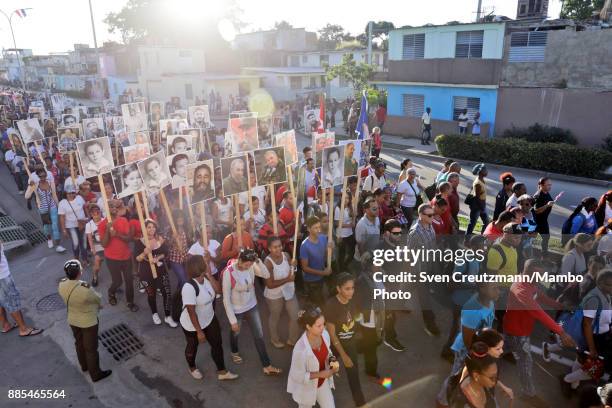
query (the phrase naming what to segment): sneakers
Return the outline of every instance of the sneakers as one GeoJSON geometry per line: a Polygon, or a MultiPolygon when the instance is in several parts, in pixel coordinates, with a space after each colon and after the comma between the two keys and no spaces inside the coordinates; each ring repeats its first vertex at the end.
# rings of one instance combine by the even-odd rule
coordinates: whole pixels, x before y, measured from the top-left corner
{"type": "Polygon", "coordinates": [[[92,379],[93,382],[97,382],[104,379],[112,374],[112,370],[105,370],[101,372],[99,377],[95,379],[92,379]]]}
{"type": "Polygon", "coordinates": [[[271,343],[275,348],[280,349],[284,348],[284,343],[273,340],[271,340],[271,343]]]}
{"type": "Polygon", "coordinates": [[[152,315],[152,319],[155,325],[159,325],[161,324],[161,320],[157,312],[152,315]]]}
{"type": "Polygon", "coordinates": [[[238,375],[233,373],[228,370],[226,370],[225,373],[221,374],[222,373],[218,373],[217,377],[219,381],[234,380],[238,378],[240,376],[238,375]]]}
{"type": "Polygon", "coordinates": [[[525,395],[521,395],[519,398],[530,406],[536,408],[550,408],[550,404],[549,404],[538,396],[537,395],[529,396],[525,395]]]}
{"type": "Polygon", "coordinates": [[[396,339],[385,339],[384,342],[385,345],[395,351],[400,352],[404,351],[405,347],[396,339]]]}
{"type": "Polygon", "coordinates": [[[551,360],[550,352],[549,347],[549,343],[545,341],[545,342],[542,343],[542,357],[545,362],[550,362],[551,360]]]}
{"type": "Polygon", "coordinates": [[[63,246],[59,245],[56,248],[56,252],[58,253],[62,253],[66,252],[66,250],[63,246]]]}
{"type": "Polygon", "coordinates": [[[199,369],[195,368],[197,369],[191,370],[190,368],[190,374],[193,378],[197,380],[201,380],[203,377],[203,376],[199,369]]]}
{"type": "MultiPolygon", "coordinates": [[[[176,328],[178,325],[173,319],[171,316],[166,316],[164,320],[166,324],[172,328],[176,328]]],[[[154,314],[154,316],[156,315],[158,314],[154,314]]],[[[159,317],[158,318],[159,320],[159,317]]]]}
{"type": "Polygon", "coordinates": [[[48,248],[51,249],[52,249],[54,245],[53,240],[49,239],[47,243],[48,244],[48,248]]]}

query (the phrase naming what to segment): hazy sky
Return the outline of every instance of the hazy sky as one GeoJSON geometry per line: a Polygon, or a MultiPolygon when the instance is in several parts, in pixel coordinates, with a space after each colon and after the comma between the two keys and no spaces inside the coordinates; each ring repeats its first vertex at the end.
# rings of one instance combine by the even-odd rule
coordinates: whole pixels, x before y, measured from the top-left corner
{"type": "MultiPolygon", "coordinates": [[[[478,0],[389,0],[382,2],[367,0],[310,0],[304,3],[296,0],[237,0],[244,11],[242,18],[249,25],[244,31],[251,31],[259,28],[270,29],[275,21],[286,20],[296,27],[303,27],[314,32],[328,23],[340,24],[348,31],[354,34],[362,31],[368,20],[390,20],[397,26],[407,25],[442,24],[454,20],[465,22],[473,21],[478,0]]],[[[0,7],[7,14],[18,8],[33,7],[25,18],[14,15],[12,20],[18,48],[32,48],[36,54],[69,51],[75,43],[93,44],[88,0],[1,0],[0,7]]],[[[118,40],[119,36],[108,33],[108,28],[102,21],[109,12],[120,10],[127,0],[92,0],[98,44],[111,39],[118,40]]],[[[483,8],[488,11],[495,7],[495,13],[515,18],[517,0],[483,0],[483,8]]],[[[13,48],[8,22],[0,14],[0,47],[13,48]]],[[[168,0],[180,8],[180,4],[198,4],[203,14],[211,0],[168,0]]],[[[550,0],[549,17],[557,17],[560,10],[560,0],[550,0]]],[[[221,0],[211,1],[218,4],[221,0]]]]}

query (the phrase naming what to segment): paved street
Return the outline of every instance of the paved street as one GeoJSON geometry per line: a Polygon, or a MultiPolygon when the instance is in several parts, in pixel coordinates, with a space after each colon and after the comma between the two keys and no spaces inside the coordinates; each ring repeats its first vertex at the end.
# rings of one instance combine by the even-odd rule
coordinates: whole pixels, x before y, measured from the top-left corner
{"type": "MultiPolygon", "coordinates": [[[[180,330],[154,326],[150,318],[144,294],[136,293],[136,301],[140,307],[139,313],[128,312],[120,295],[118,306],[112,307],[106,301],[100,317],[102,331],[120,323],[126,323],[144,343],[144,351],[123,363],[116,363],[100,345],[102,367],[114,369],[110,379],[94,385],[79,371],[70,331],[65,320],[65,309],[48,312],[37,311],[36,304],[42,297],[55,293],[58,280],[63,276],[62,267],[66,257],[49,250],[43,244],[30,250],[8,254],[13,276],[22,294],[27,318],[46,331],[38,338],[19,339],[16,332],[0,337],[4,357],[0,372],[2,378],[0,406],[15,407],[25,406],[23,401],[7,401],[7,390],[13,388],[30,389],[37,388],[66,390],[66,399],[59,401],[29,401],[28,406],[54,407],[79,406],[133,407],[153,404],[160,407],[239,407],[246,406],[289,407],[293,405],[286,391],[286,377],[268,378],[263,375],[247,328],[243,332],[240,344],[245,363],[239,367],[229,362],[228,326],[221,303],[217,305],[224,332],[226,363],[231,370],[242,377],[234,383],[219,383],[214,377],[214,368],[206,345],[202,346],[197,361],[205,376],[204,382],[194,381],[188,374],[183,355],[184,339],[180,330]]],[[[407,347],[407,351],[400,354],[380,346],[380,375],[394,379],[391,393],[379,385],[363,380],[365,396],[370,400],[378,398],[377,407],[430,406],[444,376],[448,373],[450,365],[437,357],[446,333],[433,340],[425,334],[418,314],[401,314],[398,330],[401,340],[407,347]]],[[[26,210],[25,205],[6,169],[0,166],[0,204],[19,222],[27,220],[38,222],[36,212],[26,210]]],[[[566,406],[559,393],[555,376],[563,370],[559,365],[547,364],[543,368],[534,368],[538,386],[554,406],[566,406]]],[[[341,372],[335,394],[338,407],[351,407],[352,403],[345,373],[341,372]]],[[[415,162],[426,185],[440,166],[436,162],[414,157],[415,162]]],[[[290,350],[274,350],[270,345],[268,349],[273,363],[288,371],[290,362],[290,350]]],[[[601,190],[559,181],[570,196],[577,197],[588,194],[599,195],[601,190]]],[[[516,368],[503,362],[500,377],[518,392],[516,368]]],[[[388,161],[393,173],[403,156],[395,153],[384,153],[383,158],[388,161]]],[[[111,278],[104,269],[99,289],[104,294],[111,278]]],[[[440,327],[449,327],[449,312],[440,309],[440,327]]],[[[266,308],[262,300],[261,312],[267,334],[266,308]]],[[[535,178],[518,176],[533,186],[535,178]]],[[[568,211],[566,207],[555,216],[561,217],[568,211]]],[[[303,145],[306,138],[300,136],[298,144],[303,145]]],[[[537,364],[545,364],[537,358],[537,364]]]]}

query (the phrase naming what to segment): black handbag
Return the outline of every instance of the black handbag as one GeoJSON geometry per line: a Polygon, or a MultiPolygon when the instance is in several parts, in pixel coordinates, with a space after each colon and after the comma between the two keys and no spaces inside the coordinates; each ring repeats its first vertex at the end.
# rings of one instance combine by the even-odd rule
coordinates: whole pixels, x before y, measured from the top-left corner
{"type": "Polygon", "coordinates": [[[470,206],[473,204],[476,197],[470,192],[471,193],[468,193],[464,201],[464,203],[470,206]]]}
{"type": "Polygon", "coordinates": [[[42,224],[45,225],[52,225],[52,223],[51,216],[49,212],[45,213],[41,213],[40,215],[42,224]]]}

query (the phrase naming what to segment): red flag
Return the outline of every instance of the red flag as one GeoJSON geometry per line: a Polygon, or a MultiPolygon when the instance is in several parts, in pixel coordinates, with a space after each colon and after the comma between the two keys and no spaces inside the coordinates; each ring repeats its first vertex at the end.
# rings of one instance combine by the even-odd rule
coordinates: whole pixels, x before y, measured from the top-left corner
{"type": "Polygon", "coordinates": [[[320,96],[319,101],[320,109],[319,122],[318,126],[317,133],[325,133],[326,112],[325,111],[325,95],[323,92],[320,96]]]}

